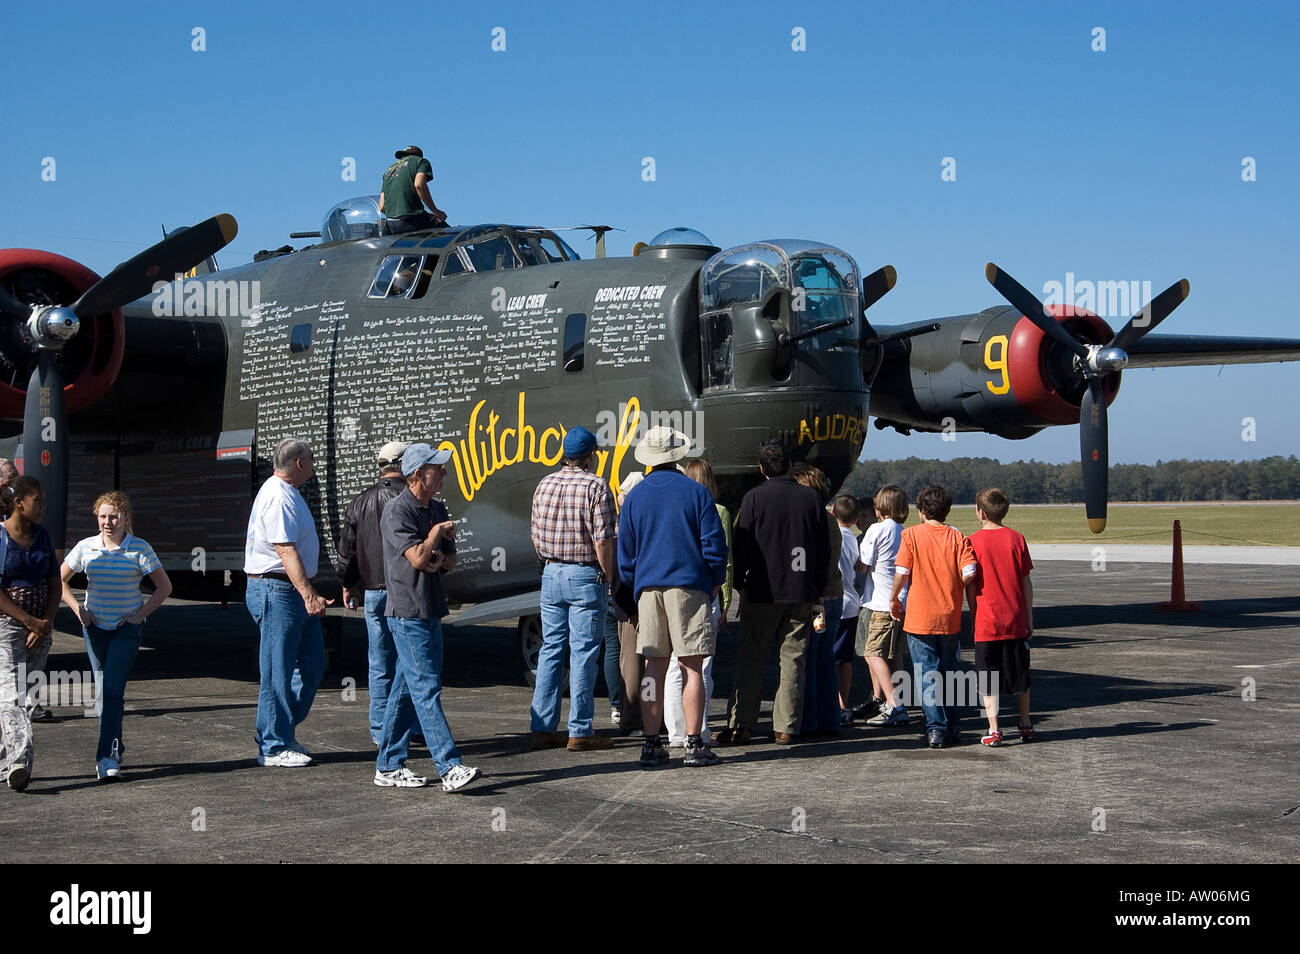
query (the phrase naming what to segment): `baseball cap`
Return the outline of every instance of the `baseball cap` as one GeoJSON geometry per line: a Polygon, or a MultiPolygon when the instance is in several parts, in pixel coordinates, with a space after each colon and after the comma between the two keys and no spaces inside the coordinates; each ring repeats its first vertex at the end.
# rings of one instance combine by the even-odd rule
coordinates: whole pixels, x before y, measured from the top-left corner
{"type": "Polygon", "coordinates": [[[377,455],[377,461],[382,466],[395,463],[400,463],[400,460],[409,446],[407,442],[399,441],[390,441],[381,447],[377,455]]]}
{"type": "Polygon", "coordinates": [[[409,445],[402,457],[402,470],[403,476],[408,477],[424,466],[429,464],[444,465],[451,459],[452,453],[451,449],[436,450],[429,444],[421,442],[409,445]]]}
{"type": "Polygon", "coordinates": [[[596,449],[597,443],[595,435],[589,430],[581,425],[567,432],[563,442],[563,453],[566,458],[581,458],[585,457],[596,449]]]}

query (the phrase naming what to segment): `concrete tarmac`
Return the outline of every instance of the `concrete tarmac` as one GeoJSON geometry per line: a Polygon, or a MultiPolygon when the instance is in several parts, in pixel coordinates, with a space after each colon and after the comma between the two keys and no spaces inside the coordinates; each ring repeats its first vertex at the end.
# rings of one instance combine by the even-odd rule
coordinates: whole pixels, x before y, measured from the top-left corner
{"type": "MultiPolygon", "coordinates": [[[[659,771],[638,769],[640,738],[620,737],[612,751],[527,750],[528,707],[514,628],[489,625],[447,629],[444,704],[465,760],[485,775],[461,794],[377,788],[368,729],[364,627],[352,618],[299,740],[316,755],[317,765],[298,770],[258,767],[253,742],[258,680],[256,630],[243,606],[170,602],[151,620],[128,688],[123,782],[104,785],[93,778],[97,722],[74,707],[59,708],[56,721],[37,724],[35,777],[23,794],[0,789],[0,859],[9,862],[785,862],[1290,862],[1300,841],[1300,788],[1297,783],[1300,652],[1300,580],[1290,567],[1188,566],[1188,598],[1204,601],[1201,614],[1156,614],[1151,605],[1169,597],[1169,567],[1110,562],[1102,573],[1086,564],[1055,562],[1035,569],[1036,617],[1032,699],[1038,740],[989,748],[978,744],[984,719],[968,709],[966,745],[934,752],[921,747],[919,720],[903,730],[854,727],[834,739],[719,749],[721,766],[687,770],[679,756],[659,771]]],[[[63,610],[50,670],[83,672],[89,664],[63,610]]],[[[732,686],[735,630],[721,641],[711,713],[716,732],[732,686]]],[[[597,695],[598,727],[608,733],[609,701],[597,695]]],[[[433,775],[426,751],[416,748],[411,768],[433,775]]],[[[858,661],[853,700],[864,697],[867,676],[858,661]]],[[[761,730],[768,729],[774,670],[769,676],[761,730]]],[[[1007,699],[1002,717],[1014,741],[1016,718],[1007,699]]]]}

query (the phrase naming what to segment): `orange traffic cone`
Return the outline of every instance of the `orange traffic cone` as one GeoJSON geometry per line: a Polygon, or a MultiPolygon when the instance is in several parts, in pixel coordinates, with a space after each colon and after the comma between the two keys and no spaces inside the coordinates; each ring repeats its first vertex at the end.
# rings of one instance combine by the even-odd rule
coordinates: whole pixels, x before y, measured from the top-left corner
{"type": "Polygon", "coordinates": [[[1181,528],[1180,521],[1175,520],[1173,527],[1173,545],[1171,595],[1170,601],[1155,604],[1155,610],[1162,612],[1198,612],[1202,609],[1200,601],[1190,602],[1185,599],[1181,528]]]}

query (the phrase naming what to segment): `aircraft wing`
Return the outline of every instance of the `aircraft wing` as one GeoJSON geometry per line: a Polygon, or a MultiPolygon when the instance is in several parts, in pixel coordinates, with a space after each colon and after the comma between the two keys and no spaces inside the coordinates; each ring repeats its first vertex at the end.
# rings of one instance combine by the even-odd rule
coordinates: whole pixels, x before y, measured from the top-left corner
{"type": "Polygon", "coordinates": [[[1300,360],[1300,339],[1170,335],[1150,334],[1127,347],[1130,368],[1164,367],[1277,362],[1300,360]]]}

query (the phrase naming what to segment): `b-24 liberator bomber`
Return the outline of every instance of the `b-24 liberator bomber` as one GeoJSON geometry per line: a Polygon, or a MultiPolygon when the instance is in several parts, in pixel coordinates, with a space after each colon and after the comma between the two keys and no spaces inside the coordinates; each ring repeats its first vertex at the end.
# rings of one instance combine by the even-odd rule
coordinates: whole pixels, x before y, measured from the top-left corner
{"type": "Polygon", "coordinates": [[[723,250],[692,231],[672,228],[630,257],[603,257],[603,227],[597,227],[597,257],[583,260],[555,229],[497,223],[381,236],[374,197],[359,197],[329,211],[317,244],[218,272],[211,257],[235,235],[235,220],[226,214],[172,234],[103,278],[55,253],[24,249],[0,250],[0,418],[12,423],[0,446],[47,486],[47,524],[64,547],[90,531],[89,506],[96,494],[118,486],[136,499],[136,532],[151,542],[182,593],[218,597],[239,591],[247,514],[276,442],[291,435],[308,439],[317,453],[316,478],[303,488],[321,532],[323,570],[334,556],[346,505],[376,478],[375,451],[390,439],[425,440],[453,451],[442,495],[458,525],[458,569],[444,580],[452,603],[473,604],[462,621],[519,617],[525,657],[539,644],[537,562],[529,536],[530,504],[537,481],[559,463],[564,432],[580,423],[598,432],[598,470],[615,491],[636,465],[630,451],[649,425],[667,423],[686,433],[715,470],[724,502],[735,507],[743,490],[757,482],[756,449],[762,441],[779,440],[799,459],[819,465],[837,486],[862,451],[870,418],[903,431],[953,429],[1024,438],[1050,426],[1079,424],[1089,527],[1105,527],[1108,409],[1125,368],[1300,359],[1300,340],[1150,335],[1189,294],[1185,279],[1155,297],[1116,333],[1091,311],[1067,305],[1048,307],[992,263],[986,276],[1009,304],[895,327],[875,327],[866,312],[897,280],[890,265],[863,277],[852,255],[829,244],[799,240],[758,241],[723,250]]]}

